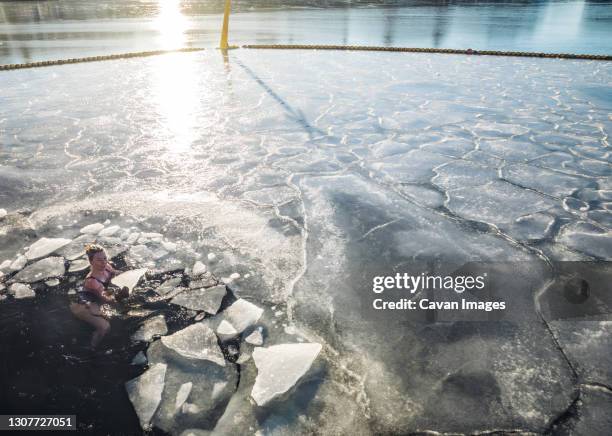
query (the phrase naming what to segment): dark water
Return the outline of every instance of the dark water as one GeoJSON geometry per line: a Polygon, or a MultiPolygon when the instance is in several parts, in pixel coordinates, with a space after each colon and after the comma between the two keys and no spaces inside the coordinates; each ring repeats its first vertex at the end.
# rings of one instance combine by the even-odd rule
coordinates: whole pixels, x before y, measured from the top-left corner
{"type": "MultiPolygon", "coordinates": [[[[234,1],[230,25],[230,42],[237,44],[337,44],[533,51],[608,54],[612,54],[612,2],[586,0],[554,1],[415,1],[370,3],[364,2],[234,1]]],[[[223,1],[174,0],[114,1],[98,2],[89,0],[69,1],[0,1],[0,64],[15,63],[115,53],[186,47],[216,47],[219,40],[223,6],[223,1]]]]}
{"type": "MultiPolygon", "coordinates": [[[[35,299],[3,301],[0,323],[0,409],[3,414],[44,414],[55,415],[76,414],[77,429],[79,434],[133,435],[142,434],[138,418],[129,400],[124,386],[126,382],[142,374],[145,369],[144,365],[131,365],[131,360],[140,351],[146,351],[146,343],[131,341],[130,336],[146,316],[133,316],[140,311],[154,311],[165,315],[170,331],[179,330],[189,324],[189,317],[179,308],[148,299],[147,294],[135,295],[128,302],[117,307],[110,319],[111,329],[98,350],[93,351],[87,348],[93,330],[86,324],[74,318],[69,309],[70,300],[66,294],[69,289],[82,281],[86,272],[63,276],[59,286],[51,288],[42,283],[35,285],[37,295],[35,299]]],[[[123,258],[115,259],[116,264],[125,266],[123,258]]],[[[151,434],[160,435],[166,434],[156,428],[151,434]]]]}

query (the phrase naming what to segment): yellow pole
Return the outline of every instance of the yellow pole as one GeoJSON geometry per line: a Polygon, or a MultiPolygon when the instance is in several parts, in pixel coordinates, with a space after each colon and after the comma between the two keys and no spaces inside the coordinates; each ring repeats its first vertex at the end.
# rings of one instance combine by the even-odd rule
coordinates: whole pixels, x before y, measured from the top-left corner
{"type": "Polygon", "coordinates": [[[220,49],[225,50],[229,49],[228,40],[228,32],[229,18],[231,6],[231,0],[225,0],[225,5],[222,31],[220,45],[220,49]]]}

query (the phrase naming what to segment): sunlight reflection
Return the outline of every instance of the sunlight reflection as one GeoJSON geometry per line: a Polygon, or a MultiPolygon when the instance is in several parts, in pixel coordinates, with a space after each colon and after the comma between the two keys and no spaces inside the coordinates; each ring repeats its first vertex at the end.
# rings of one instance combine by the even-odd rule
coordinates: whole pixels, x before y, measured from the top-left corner
{"type": "Polygon", "coordinates": [[[197,65],[192,55],[178,53],[157,57],[152,80],[152,87],[158,114],[162,123],[161,127],[160,136],[164,138],[168,145],[168,151],[172,153],[182,153],[189,150],[197,136],[197,116],[201,112],[200,91],[198,81],[197,65]]]}
{"type": "Polygon", "coordinates": [[[185,34],[188,22],[186,17],[181,13],[180,4],[180,0],[159,0],[159,11],[158,15],[154,21],[154,28],[159,31],[162,49],[174,49],[183,47],[186,41],[185,34]]]}

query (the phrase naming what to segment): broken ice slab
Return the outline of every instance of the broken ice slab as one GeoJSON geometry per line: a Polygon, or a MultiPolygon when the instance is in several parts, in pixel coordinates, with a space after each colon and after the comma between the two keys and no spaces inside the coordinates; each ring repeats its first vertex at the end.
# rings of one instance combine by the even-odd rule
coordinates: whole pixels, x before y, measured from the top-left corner
{"type": "Polygon", "coordinates": [[[151,263],[155,258],[155,252],[145,245],[141,244],[133,246],[129,249],[128,256],[130,262],[134,265],[143,265],[151,263]]]}
{"type": "Polygon", "coordinates": [[[72,242],[57,250],[56,249],[56,253],[61,256],[68,260],[74,260],[85,256],[85,245],[94,241],[95,241],[95,236],[87,234],[84,234],[72,240],[72,242]]]}
{"type": "Polygon", "coordinates": [[[167,365],[162,363],[157,363],[140,376],[127,382],[126,385],[128,396],[138,416],[142,428],[147,431],[151,427],[150,423],[161,401],[165,378],[167,365]]]}
{"type": "Polygon", "coordinates": [[[188,359],[205,360],[209,361],[221,366],[226,366],[225,360],[217,341],[217,337],[212,329],[205,322],[198,322],[183,329],[169,336],[165,336],[161,338],[161,343],[181,356],[188,359]]]}
{"type": "Polygon", "coordinates": [[[149,232],[145,232],[141,233],[138,239],[138,243],[141,244],[151,243],[152,242],[161,243],[163,238],[163,235],[159,233],[149,232]]]}
{"type": "Polygon", "coordinates": [[[25,284],[19,283],[15,283],[9,287],[8,293],[12,295],[17,299],[30,298],[35,297],[35,293],[30,286],[25,284]]]}
{"type": "Polygon", "coordinates": [[[152,343],[146,353],[150,364],[162,362],[168,365],[164,389],[161,403],[152,421],[154,426],[172,434],[179,435],[184,429],[196,427],[212,428],[235,389],[238,382],[238,374],[236,366],[231,364],[220,366],[207,360],[191,359],[186,360],[183,356],[177,355],[174,350],[166,348],[161,340],[152,343]]]}
{"type": "Polygon", "coordinates": [[[31,283],[47,279],[64,275],[65,271],[64,260],[62,257],[48,257],[32,264],[28,266],[13,277],[12,280],[16,282],[20,282],[31,283]]]}
{"type": "Polygon", "coordinates": [[[235,327],[238,333],[241,333],[256,323],[263,313],[263,309],[241,298],[236,301],[223,312],[223,318],[235,327]]]}
{"type": "Polygon", "coordinates": [[[89,268],[90,264],[88,259],[77,259],[71,262],[70,263],[69,270],[68,270],[70,273],[83,271],[89,268]]]}
{"type": "Polygon", "coordinates": [[[138,240],[140,236],[140,233],[138,232],[132,232],[134,233],[130,233],[125,241],[127,245],[128,244],[131,245],[135,244],[138,240]]]}
{"type": "Polygon", "coordinates": [[[321,344],[315,343],[302,343],[298,344],[284,344],[276,345],[266,348],[258,348],[254,350],[252,356],[258,371],[257,377],[251,393],[252,397],[259,406],[264,406],[288,391],[297,384],[300,379],[306,375],[322,348],[321,344]]]}
{"type": "Polygon", "coordinates": [[[144,341],[149,342],[156,336],[166,335],[168,331],[164,315],[159,315],[148,319],[144,321],[143,325],[131,336],[132,340],[139,341],[144,341]]]}
{"type": "Polygon", "coordinates": [[[147,359],[145,355],[142,351],[140,351],[134,357],[131,362],[131,365],[144,365],[147,363],[147,359]]]}
{"type": "Polygon", "coordinates": [[[191,275],[191,276],[195,278],[207,272],[207,266],[200,261],[196,261],[192,268],[191,275]]]}
{"type": "Polygon", "coordinates": [[[147,270],[146,268],[137,269],[128,271],[120,274],[111,280],[113,284],[121,288],[126,286],[129,290],[130,294],[132,293],[133,289],[138,283],[147,270]]]}
{"type": "Polygon", "coordinates": [[[238,331],[234,328],[235,327],[226,320],[222,320],[218,326],[216,330],[217,335],[222,342],[230,340],[234,338],[238,335],[238,331]]]}
{"type": "Polygon", "coordinates": [[[24,255],[20,255],[11,263],[10,268],[11,271],[18,271],[24,268],[27,263],[27,259],[24,255]]]}
{"type": "Polygon", "coordinates": [[[181,284],[182,278],[180,277],[173,277],[163,282],[160,286],[155,289],[155,292],[161,295],[164,295],[172,291],[176,288],[181,284]]]}
{"type": "Polygon", "coordinates": [[[193,386],[193,382],[186,382],[188,383],[184,383],[180,386],[176,396],[175,407],[178,411],[186,401],[188,398],[193,386]]]}
{"type": "Polygon", "coordinates": [[[202,288],[190,290],[186,290],[171,300],[171,304],[176,304],[192,310],[205,311],[210,314],[214,315],[218,312],[226,292],[226,288],[224,284],[210,288],[202,288]]]}
{"type": "Polygon", "coordinates": [[[204,288],[208,288],[217,285],[218,281],[209,271],[200,276],[196,279],[190,281],[189,286],[191,289],[204,288]]]}
{"type": "Polygon", "coordinates": [[[261,328],[255,330],[249,335],[245,338],[245,342],[256,346],[260,346],[263,345],[263,336],[261,330],[261,328]]]}
{"type": "Polygon", "coordinates": [[[30,246],[25,255],[28,260],[35,260],[46,256],[52,253],[68,244],[73,241],[69,239],[59,238],[53,238],[51,239],[43,237],[30,246]]]}
{"type": "Polygon", "coordinates": [[[12,263],[12,261],[7,259],[0,263],[0,272],[3,272],[1,273],[6,274],[11,271],[10,267],[12,263]]]}
{"type": "Polygon", "coordinates": [[[100,231],[104,229],[104,224],[100,223],[95,223],[86,226],[80,229],[80,233],[85,234],[93,235],[97,235],[100,231]]]}
{"type": "Polygon", "coordinates": [[[111,237],[117,233],[120,229],[119,225],[114,225],[109,227],[105,228],[98,233],[98,236],[103,237],[111,237]]]}

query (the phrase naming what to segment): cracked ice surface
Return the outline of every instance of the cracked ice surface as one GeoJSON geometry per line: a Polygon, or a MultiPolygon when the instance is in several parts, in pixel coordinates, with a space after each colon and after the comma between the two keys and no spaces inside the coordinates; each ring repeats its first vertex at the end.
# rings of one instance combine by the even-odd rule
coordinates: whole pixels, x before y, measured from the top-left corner
{"type": "MultiPolygon", "coordinates": [[[[10,213],[25,206],[35,210],[30,220],[39,227],[52,218],[84,210],[110,210],[158,224],[149,230],[200,243],[218,255],[214,270],[219,278],[238,272],[243,278],[232,284],[240,298],[286,306],[291,320],[333,348],[328,381],[322,383],[305,414],[316,420],[321,409],[331,413],[315,426],[334,433],[351,433],[345,416],[367,416],[369,428],[384,434],[428,430],[471,433],[491,429],[541,431],[571,404],[574,387],[569,362],[602,379],[610,375],[601,365],[583,366],[581,352],[603,359],[608,342],[591,336],[610,331],[607,323],[585,327],[574,337],[566,320],[556,320],[552,331],[542,322],[533,294],[550,279],[549,260],[610,260],[612,184],[609,148],[612,63],[586,61],[385,53],[234,50],[225,61],[216,51],[5,72],[0,77],[0,140],[0,175],[2,207],[10,213]],[[451,272],[468,261],[519,261],[529,266],[499,290],[512,304],[507,323],[484,324],[375,315],[365,309],[371,304],[371,276],[399,272],[451,272]],[[562,354],[550,332],[558,334],[562,354]],[[583,337],[592,337],[587,346],[580,345],[583,337]],[[342,400],[342,410],[332,406],[342,400]]],[[[14,240],[20,233],[0,231],[0,260],[15,259],[14,240]]],[[[283,418],[287,434],[308,433],[312,426],[283,418]]],[[[154,264],[161,252],[134,248],[132,256],[154,264]]],[[[168,418],[175,412],[176,395],[164,400],[168,418]]],[[[189,381],[181,377],[172,382],[172,393],[189,381]]],[[[280,415],[272,413],[262,428],[272,427],[280,415]]],[[[126,240],[144,244],[134,232],[126,240]]]]}

